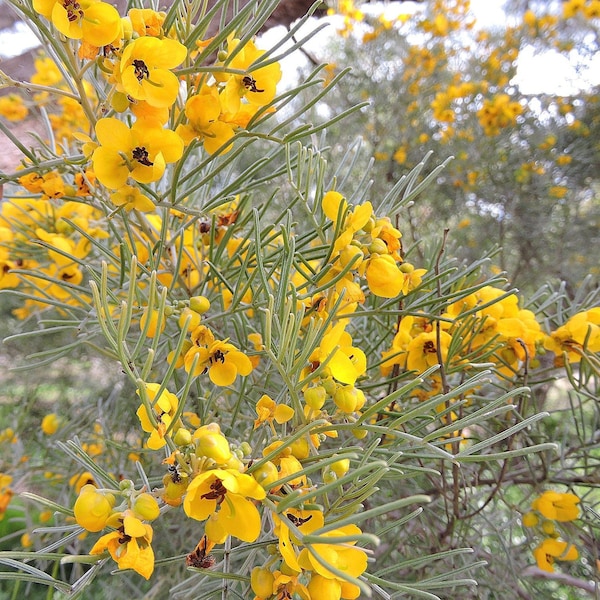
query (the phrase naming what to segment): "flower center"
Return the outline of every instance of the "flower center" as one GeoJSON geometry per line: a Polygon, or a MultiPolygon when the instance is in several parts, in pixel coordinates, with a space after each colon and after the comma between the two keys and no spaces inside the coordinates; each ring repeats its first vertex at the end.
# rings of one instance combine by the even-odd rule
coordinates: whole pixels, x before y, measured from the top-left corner
{"type": "Polygon", "coordinates": [[[133,159],[137,161],[141,164],[145,166],[152,166],[154,163],[149,160],[149,155],[147,150],[143,147],[137,147],[133,150],[132,155],[133,159]]]}
{"type": "Polygon", "coordinates": [[[72,22],[76,21],[84,16],[84,14],[79,3],[75,0],[64,0],[63,6],[67,13],[68,22],[72,22]]]}
{"type": "Polygon", "coordinates": [[[134,67],[134,71],[136,78],[140,81],[145,78],[148,79],[149,77],[149,71],[144,61],[138,59],[134,59],[132,63],[134,67]]]}
{"type": "Polygon", "coordinates": [[[219,505],[222,503],[226,496],[227,490],[220,479],[217,479],[211,483],[210,488],[211,491],[201,496],[202,499],[216,500],[219,505]]]}
{"type": "Polygon", "coordinates": [[[243,85],[250,91],[260,93],[265,91],[262,89],[258,89],[256,86],[256,80],[250,76],[246,75],[242,80],[243,85]]]}
{"type": "Polygon", "coordinates": [[[426,341],[423,346],[423,352],[426,353],[436,353],[436,349],[434,343],[431,341],[426,341]]]}

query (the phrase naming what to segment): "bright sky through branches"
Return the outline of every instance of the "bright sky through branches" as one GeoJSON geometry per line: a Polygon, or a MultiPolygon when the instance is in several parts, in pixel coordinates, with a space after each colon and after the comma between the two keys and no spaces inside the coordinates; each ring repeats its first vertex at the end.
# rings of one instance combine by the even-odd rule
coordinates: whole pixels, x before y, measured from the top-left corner
{"type": "MultiPolygon", "coordinates": [[[[595,57],[587,67],[578,72],[573,63],[577,59],[576,52],[572,63],[566,56],[554,51],[536,53],[530,48],[525,48],[520,53],[517,76],[514,80],[524,94],[531,94],[552,92],[565,95],[574,94],[587,87],[600,84],[600,57],[595,57]]],[[[11,28],[0,32],[0,59],[17,56],[39,45],[37,38],[32,31],[21,22],[16,22],[11,28]]],[[[506,23],[507,18],[503,8],[504,0],[471,0],[471,9],[480,28],[492,28],[506,23]]],[[[401,14],[412,14],[422,9],[422,4],[414,1],[386,3],[377,2],[364,5],[364,11],[377,15],[383,13],[390,19],[401,14]]],[[[287,65],[283,72],[291,76],[305,60],[298,52],[286,59],[287,65]]],[[[332,35],[332,27],[319,34],[308,43],[307,49],[322,47],[332,35]]],[[[277,27],[267,32],[263,37],[266,46],[282,36],[283,27],[277,27]]],[[[335,17],[324,17],[335,27],[339,19],[335,17]]],[[[305,27],[312,28],[322,21],[314,19],[305,27]]]]}

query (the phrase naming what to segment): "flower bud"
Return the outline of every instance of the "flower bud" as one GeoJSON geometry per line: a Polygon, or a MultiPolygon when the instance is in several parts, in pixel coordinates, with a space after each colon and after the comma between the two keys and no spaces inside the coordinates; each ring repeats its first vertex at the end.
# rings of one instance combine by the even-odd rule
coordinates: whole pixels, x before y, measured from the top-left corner
{"type": "Polygon", "coordinates": [[[320,410],[323,406],[326,400],[327,396],[327,392],[323,386],[315,386],[307,388],[304,392],[304,398],[305,402],[308,406],[314,410],[320,410]]]}
{"type": "Polygon", "coordinates": [[[383,240],[379,238],[375,238],[369,246],[369,252],[372,254],[388,254],[388,250],[387,246],[383,240]]]}
{"type": "Polygon", "coordinates": [[[185,325],[187,320],[189,319],[186,331],[190,331],[194,329],[200,325],[201,319],[201,315],[197,312],[191,309],[192,308],[185,307],[181,312],[178,322],[180,329],[183,329],[185,325]]]}
{"type": "Polygon", "coordinates": [[[270,598],[273,594],[274,575],[270,571],[264,567],[257,567],[259,566],[253,568],[251,575],[251,587],[253,592],[260,598],[270,598]]]}
{"type": "Polygon", "coordinates": [[[341,459],[330,465],[330,469],[335,472],[338,477],[345,475],[348,471],[350,466],[350,460],[346,458],[347,459],[341,459]]]}
{"type": "Polygon", "coordinates": [[[251,473],[254,478],[265,490],[269,490],[272,486],[273,483],[279,479],[279,473],[277,467],[270,461],[268,461],[251,473]]]}
{"type": "Polygon", "coordinates": [[[231,459],[232,455],[228,440],[222,435],[217,426],[216,430],[210,424],[197,429],[193,437],[196,439],[196,455],[200,457],[202,456],[210,458],[221,464],[225,463],[231,459]]]}
{"type": "Polygon", "coordinates": [[[98,491],[94,485],[86,484],[82,488],[79,496],[74,505],[74,513],[76,522],[82,527],[88,531],[95,532],[101,531],[105,526],[108,519],[112,512],[114,501],[113,495],[106,495],[98,491]]]}
{"type": "Polygon", "coordinates": [[[364,256],[362,250],[358,247],[354,245],[349,245],[341,250],[340,255],[340,263],[342,267],[345,267],[353,261],[352,269],[357,269],[363,260],[364,256]]]}
{"type": "Polygon", "coordinates": [[[210,301],[204,296],[194,296],[190,298],[190,309],[195,312],[201,315],[207,312],[210,308],[210,301]]]}
{"type": "Polygon", "coordinates": [[[290,447],[292,455],[299,460],[307,459],[310,454],[310,450],[308,441],[306,437],[302,437],[293,442],[289,447],[290,447]]]}
{"type": "Polygon", "coordinates": [[[350,384],[345,386],[341,386],[336,392],[333,399],[336,406],[344,413],[351,413],[355,411],[359,401],[356,388],[350,384]]]}
{"type": "Polygon", "coordinates": [[[178,446],[186,446],[192,443],[192,436],[190,432],[186,428],[182,427],[175,432],[173,438],[173,442],[178,446]]]}
{"type": "Polygon", "coordinates": [[[144,520],[151,521],[157,518],[160,514],[160,510],[156,500],[150,493],[141,493],[135,500],[132,508],[135,515],[137,517],[144,520]]]}
{"type": "Polygon", "coordinates": [[[46,414],[42,420],[41,427],[44,434],[48,435],[52,435],[57,432],[61,424],[61,420],[55,413],[46,414]]]}

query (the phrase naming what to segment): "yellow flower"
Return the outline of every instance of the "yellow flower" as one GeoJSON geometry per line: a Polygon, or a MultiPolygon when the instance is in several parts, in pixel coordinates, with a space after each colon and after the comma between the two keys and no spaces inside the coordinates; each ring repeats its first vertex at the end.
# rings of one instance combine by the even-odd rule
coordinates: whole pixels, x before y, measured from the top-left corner
{"type": "Polygon", "coordinates": [[[243,72],[243,74],[231,74],[223,92],[223,104],[226,112],[235,115],[240,110],[241,98],[245,98],[250,104],[257,106],[264,106],[270,103],[275,96],[277,84],[281,78],[282,73],[279,63],[272,63],[257,69],[252,69],[252,65],[262,57],[265,52],[258,49],[252,41],[248,41],[242,48],[238,48],[240,39],[230,39],[228,46],[228,53],[232,53],[235,48],[236,53],[233,59],[226,66],[243,72]]]}
{"type": "Polygon", "coordinates": [[[151,545],[153,534],[152,527],[134,516],[130,510],[123,512],[119,520],[121,524],[116,531],[102,536],[90,550],[91,555],[101,554],[107,550],[120,569],[132,569],[148,580],[154,571],[154,553],[151,545]]]}
{"type": "MultiPolygon", "coordinates": [[[[245,377],[252,372],[252,364],[249,358],[232,344],[227,341],[209,339],[206,344],[196,343],[186,352],[184,359],[185,370],[189,373],[193,370],[192,375],[197,376],[208,371],[210,380],[216,385],[225,387],[233,384],[238,374],[245,377]]],[[[200,330],[204,332],[209,330],[204,326],[199,326],[191,335],[200,330]]]]}
{"type": "Polygon", "coordinates": [[[310,360],[313,367],[327,361],[326,371],[339,382],[352,385],[365,373],[367,364],[366,356],[361,349],[352,345],[352,338],[345,330],[346,320],[339,322],[324,335],[319,346],[310,356],[310,360]]]}
{"type": "Polygon", "coordinates": [[[563,522],[573,521],[579,517],[579,507],[576,505],[581,501],[578,497],[571,493],[560,493],[552,491],[546,491],[532,503],[532,508],[542,514],[545,518],[556,521],[563,522]]]}
{"type": "Polygon", "coordinates": [[[128,212],[135,209],[141,212],[149,212],[154,210],[155,206],[151,199],[146,196],[136,187],[128,185],[125,185],[110,195],[111,200],[115,206],[120,207],[122,206],[128,212]]]}
{"type": "Polygon", "coordinates": [[[251,576],[251,590],[260,598],[270,598],[273,594],[273,586],[275,578],[272,572],[268,568],[257,566],[252,569],[251,576]]]}
{"type": "Polygon", "coordinates": [[[158,12],[149,8],[137,9],[139,8],[131,8],[127,14],[131,22],[133,30],[140,36],[150,36],[159,37],[162,32],[162,26],[166,16],[166,12],[158,12]]]}
{"type": "Polygon", "coordinates": [[[10,475],[4,474],[0,472],[0,522],[4,517],[5,513],[11,500],[13,495],[13,491],[9,487],[12,481],[12,477],[10,475]]]}
{"type": "Polygon", "coordinates": [[[533,551],[538,567],[542,570],[548,572],[554,572],[553,564],[555,560],[568,561],[578,560],[579,554],[576,547],[564,541],[552,538],[547,538],[542,541],[533,551]]]}
{"type": "Polygon", "coordinates": [[[167,107],[172,105],[176,100],[179,90],[179,81],[176,75],[170,71],[184,61],[187,55],[187,50],[185,46],[176,40],[168,38],[158,38],[146,36],[137,39],[126,46],[120,61],[120,78],[123,91],[133,99],[146,101],[149,105],[157,107],[167,107]]]}
{"type": "Polygon", "coordinates": [[[183,152],[183,142],[175,132],[163,128],[158,121],[143,119],[136,121],[130,128],[124,123],[115,118],[103,118],[96,123],[96,133],[100,146],[95,149],[92,156],[94,173],[99,181],[107,187],[115,190],[123,187],[129,177],[141,183],[149,183],[159,180],[164,172],[167,164],[179,160],[183,152]]]}
{"type": "Polygon", "coordinates": [[[117,10],[110,4],[96,0],[34,0],[33,5],[35,10],[53,22],[54,26],[65,36],[72,39],[81,39],[95,46],[100,47],[112,43],[121,33],[121,19],[117,10]]]}
{"type": "Polygon", "coordinates": [[[230,534],[246,542],[254,542],[261,532],[261,517],[252,500],[263,500],[266,496],[266,492],[253,477],[233,469],[214,469],[198,474],[189,485],[184,502],[184,511],[191,518],[202,521],[208,520],[205,526],[205,532],[208,538],[216,543],[223,543],[230,534]]]}
{"type": "Polygon", "coordinates": [[[525,513],[522,518],[522,523],[524,527],[528,527],[529,528],[534,527],[539,523],[539,519],[537,515],[533,512],[529,512],[525,513]]]}
{"type": "Polygon", "coordinates": [[[42,418],[41,428],[44,434],[48,435],[52,435],[57,432],[59,428],[61,423],[61,419],[55,413],[51,413],[44,416],[43,420],[42,418]]]}
{"type": "Polygon", "coordinates": [[[282,424],[292,419],[294,415],[294,409],[284,404],[276,404],[269,396],[265,394],[259,400],[256,405],[256,409],[258,416],[254,423],[254,429],[267,421],[273,429],[273,419],[279,424],[282,424]]]}
{"type": "MultiPolygon", "coordinates": [[[[301,569],[297,558],[300,551],[295,547],[302,544],[296,536],[291,534],[289,526],[286,520],[282,519],[277,515],[273,513],[274,527],[274,534],[279,538],[278,545],[279,552],[288,568],[300,573],[301,569]]],[[[302,535],[308,535],[324,526],[324,518],[323,513],[319,510],[288,509],[284,516],[296,526],[302,535]]]]}
{"type": "MultiPolygon", "coordinates": [[[[234,136],[234,126],[218,119],[221,115],[221,107],[220,96],[216,87],[212,86],[203,86],[198,94],[188,98],[185,107],[185,114],[189,124],[179,125],[176,130],[187,146],[192,140],[197,139],[202,142],[207,153],[212,154],[234,136]]],[[[228,152],[232,146],[228,145],[222,152],[228,152]]]]}
{"type": "MultiPolygon", "coordinates": [[[[143,430],[151,434],[147,441],[147,446],[151,449],[155,450],[163,447],[166,443],[164,437],[171,424],[178,407],[178,399],[176,395],[164,389],[158,398],[156,396],[160,388],[159,383],[145,383],[146,393],[151,404],[156,422],[156,427],[152,424],[145,405],[141,404],[136,413],[139,419],[143,430]]],[[[135,392],[140,395],[139,389],[135,392]]]]}
{"type": "MultiPolygon", "coordinates": [[[[423,372],[433,365],[438,364],[437,337],[436,330],[431,330],[433,331],[420,333],[408,344],[407,351],[407,369],[412,371],[423,372]]],[[[440,331],[440,338],[441,343],[440,350],[441,359],[444,363],[447,357],[449,345],[452,339],[451,335],[444,331],[440,331]]]]}
{"type": "Polygon", "coordinates": [[[544,341],[545,348],[555,353],[560,362],[563,353],[567,353],[567,358],[570,363],[579,363],[585,350],[595,352],[600,352],[600,307],[574,314],[565,324],[550,334],[544,341]]]}
{"type": "Polygon", "coordinates": [[[395,298],[402,292],[405,285],[405,279],[404,275],[400,270],[393,257],[388,254],[374,254],[368,261],[365,274],[370,291],[376,296],[384,298],[395,298]]]}
{"type": "Polygon", "coordinates": [[[212,423],[207,425],[197,428],[192,437],[195,442],[196,448],[196,456],[209,458],[220,464],[226,464],[232,457],[232,453],[227,439],[221,432],[219,425],[215,423],[212,423]]]}
{"type": "MultiPolygon", "coordinates": [[[[367,566],[367,556],[365,551],[355,546],[356,542],[332,543],[323,543],[313,544],[308,548],[304,548],[297,559],[301,567],[314,572],[324,578],[330,580],[335,579],[340,581],[334,573],[324,565],[329,565],[343,572],[352,577],[357,578],[364,572],[367,566]]],[[[358,526],[351,524],[324,533],[321,537],[332,538],[358,535],[362,533],[358,526]]],[[[317,530],[314,535],[318,534],[317,530]]]]}
{"type": "Polygon", "coordinates": [[[26,118],[29,112],[28,108],[25,105],[22,98],[16,94],[8,94],[8,95],[0,97],[0,114],[8,120],[13,122],[20,121],[26,118]]]}

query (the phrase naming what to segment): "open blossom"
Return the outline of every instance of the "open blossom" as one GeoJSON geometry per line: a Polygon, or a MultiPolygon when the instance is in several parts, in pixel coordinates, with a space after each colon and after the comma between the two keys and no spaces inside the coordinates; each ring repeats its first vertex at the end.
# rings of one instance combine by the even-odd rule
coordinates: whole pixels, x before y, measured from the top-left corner
{"type": "Polygon", "coordinates": [[[121,57],[120,68],[121,84],[124,92],[133,99],[147,101],[151,106],[160,107],[171,106],[176,100],[179,90],[179,81],[176,75],[170,70],[182,63],[188,53],[185,46],[176,40],[168,38],[158,38],[145,36],[137,39],[126,46],[121,57]]]}
{"type": "Polygon", "coordinates": [[[148,580],[154,571],[154,553],[151,545],[153,534],[152,527],[148,524],[144,523],[134,515],[132,511],[128,510],[121,515],[118,529],[102,536],[90,550],[91,555],[101,554],[107,550],[120,569],[132,569],[148,580]]]}
{"type": "Polygon", "coordinates": [[[264,488],[251,476],[232,469],[214,469],[198,474],[189,484],[184,502],[184,511],[191,518],[206,522],[205,531],[208,538],[216,543],[223,543],[230,534],[246,542],[254,542],[261,532],[261,520],[259,512],[252,500],[262,500],[267,496],[264,488]]]}
{"type": "MultiPolygon", "coordinates": [[[[175,129],[187,145],[196,139],[202,142],[206,151],[210,154],[214,153],[224,144],[234,136],[235,125],[220,120],[222,113],[220,95],[216,87],[204,85],[198,93],[188,98],[185,107],[185,113],[188,123],[180,125],[175,129]]],[[[222,152],[227,152],[232,148],[229,144],[222,152]]]]}
{"type": "Polygon", "coordinates": [[[166,164],[177,161],[183,154],[183,143],[180,137],[173,131],[166,129],[157,121],[149,119],[139,119],[130,128],[124,123],[115,118],[103,118],[96,123],[96,133],[100,145],[94,151],[92,157],[94,172],[98,180],[107,187],[116,190],[124,187],[129,177],[141,183],[148,183],[160,180],[165,170],[166,164]]]}
{"type": "Polygon", "coordinates": [[[563,522],[573,521],[579,517],[579,509],[578,505],[580,500],[575,494],[569,493],[561,493],[550,490],[545,492],[535,499],[532,505],[532,509],[536,510],[540,513],[547,519],[563,522]]]}
{"type": "Polygon", "coordinates": [[[121,19],[117,10],[110,4],[96,0],[34,0],[33,5],[35,10],[51,21],[59,32],[71,39],[82,39],[94,46],[99,47],[109,44],[119,36],[121,31],[121,19]]]}
{"type": "Polygon", "coordinates": [[[154,417],[156,421],[156,426],[154,426],[149,416],[145,404],[141,404],[136,413],[139,417],[143,431],[150,433],[147,443],[148,447],[155,450],[163,447],[166,443],[165,436],[171,424],[178,407],[179,402],[177,396],[167,390],[163,390],[157,399],[157,394],[160,388],[159,383],[145,383],[146,392],[154,413],[154,417]]]}
{"type": "Polygon", "coordinates": [[[537,563],[538,568],[547,572],[554,572],[554,560],[567,561],[577,560],[579,556],[577,548],[565,541],[553,538],[546,538],[534,549],[533,553],[537,563]]]}
{"type": "Polygon", "coordinates": [[[434,329],[430,332],[424,332],[417,335],[407,346],[407,369],[422,372],[439,362],[439,358],[445,362],[447,357],[449,345],[452,339],[451,335],[445,331],[440,331],[440,346],[439,351],[440,357],[438,357],[437,338],[437,334],[434,329]]]}
{"type": "Polygon", "coordinates": [[[253,70],[252,66],[265,52],[258,49],[252,41],[247,42],[242,49],[238,48],[240,39],[230,39],[228,46],[228,52],[237,51],[234,57],[226,66],[244,73],[230,75],[223,92],[224,96],[224,107],[226,112],[236,114],[240,109],[242,97],[246,99],[250,104],[257,106],[265,106],[271,102],[275,96],[277,84],[281,78],[282,74],[280,64],[275,62],[253,70]]]}
{"type": "Polygon", "coordinates": [[[210,380],[216,385],[223,386],[231,385],[239,375],[246,376],[252,372],[252,364],[249,358],[232,344],[227,341],[216,340],[210,330],[205,325],[200,325],[191,334],[193,345],[186,353],[184,359],[185,370],[188,372],[193,371],[194,377],[208,371],[210,380]]]}

